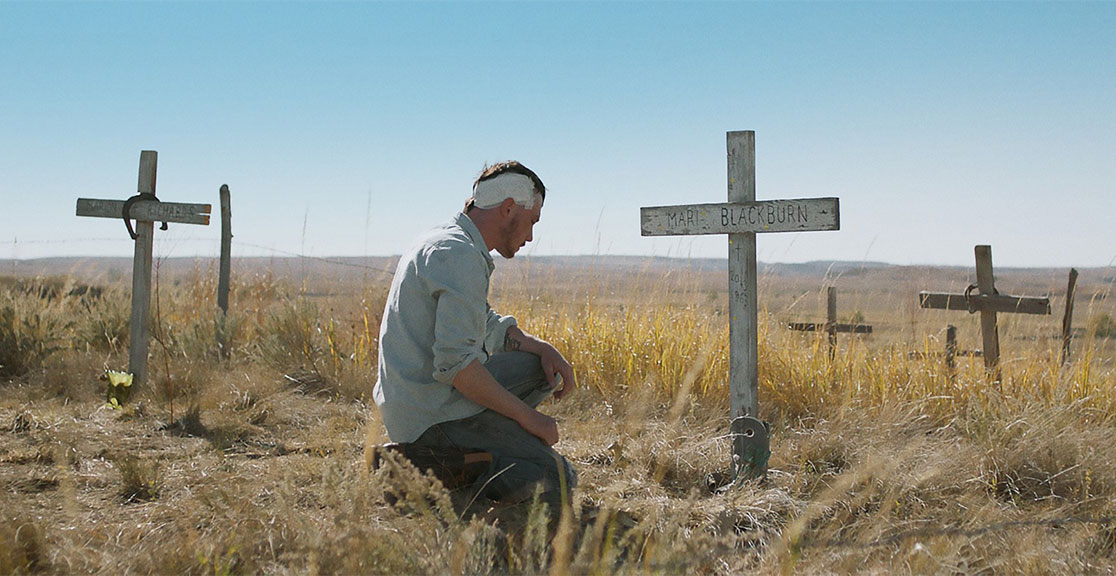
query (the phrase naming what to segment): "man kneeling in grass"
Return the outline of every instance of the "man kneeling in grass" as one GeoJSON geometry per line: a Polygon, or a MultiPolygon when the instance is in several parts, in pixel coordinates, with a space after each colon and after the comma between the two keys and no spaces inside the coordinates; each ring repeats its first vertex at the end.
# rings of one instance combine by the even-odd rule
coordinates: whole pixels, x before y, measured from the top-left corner
{"type": "Polygon", "coordinates": [[[533,226],[539,221],[546,190],[538,175],[514,160],[486,168],[473,185],[473,194],[462,213],[424,236],[399,259],[381,322],[378,377],[373,393],[391,441],[405,445],[404,453],[443,453],[484,452],[492,455],[491,465],[471,486],[488,498],[512,504],[529,499],[540,486],[543,499],[555,513],[576,485],[576,473],[568,461],[551,448],[559,439],[557,421],[535,409],[546,396],[563,397],[575,388],[574,370],[554,346],[521,330],[513,317],[497,314],[487,304],[490,277],[494,267],[491,249],[508,259],[533,238],[533,226]]]}

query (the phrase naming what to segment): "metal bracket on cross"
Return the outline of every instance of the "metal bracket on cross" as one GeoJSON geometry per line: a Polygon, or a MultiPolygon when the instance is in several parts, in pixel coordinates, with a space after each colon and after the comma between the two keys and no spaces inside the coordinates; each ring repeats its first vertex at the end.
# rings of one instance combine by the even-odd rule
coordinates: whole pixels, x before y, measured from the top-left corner
{"type": "Polygon", "coordinates": [[[730,434],[733,439],[734,478],[765,476],[769,451],[768,427],[758,417],[758,336],[756,233],[826,230],[840,230],[839,198],[825,198],[755,201],[755,131],[727,132],[728,203],[648,207],[641,208],[641,231],[643,236],[712,234],[727,234],[729,243],[730,357],[730,434]]]}
{"type": "Polygon", "coordinates": [[[730,432],[733,442],[733,477],[756,477],[751,472],[757,470],[766,470],[770,454],[770,448],[769,435],[770,425],[766,422],[747,416],[742,416],[732,420],[730,424],[730,432]]]}

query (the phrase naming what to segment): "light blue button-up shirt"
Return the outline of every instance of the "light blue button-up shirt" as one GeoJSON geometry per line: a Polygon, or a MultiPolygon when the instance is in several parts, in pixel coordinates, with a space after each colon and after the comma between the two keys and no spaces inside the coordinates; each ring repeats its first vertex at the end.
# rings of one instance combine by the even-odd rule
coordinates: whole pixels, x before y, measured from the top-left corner
{"type": "Polygon", "coordinates": [[[391,441],[411,443],[433,424],[470,417],[485,409],[464,396],[451,384],[457,373],[474,360],[484,363],[491,354],[502,351],[507,328],[516,324],[514,317],[497,315],[487,304],[489,283],[494,264],[480,232],[468,216],[458,213],[452,221],[431,231],[401,257],[387,298],[380,329],[378,380],[374,388],[374,397],[391,441]]]}

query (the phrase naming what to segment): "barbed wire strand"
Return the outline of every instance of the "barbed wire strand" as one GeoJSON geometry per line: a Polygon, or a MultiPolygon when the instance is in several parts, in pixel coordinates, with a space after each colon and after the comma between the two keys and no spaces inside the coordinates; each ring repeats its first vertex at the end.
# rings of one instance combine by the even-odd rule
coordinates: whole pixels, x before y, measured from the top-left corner
{"type": "MultiPolygon", "coordinates": [[[[339,266],[356,268],[391,274],[395,273],[393,269],[352,262],[341,261],[333,258],[314,256],[246,242],[236,242],[235,246],[248,247],[268,252],[274,255],[282,255],[320,262],[327,264],[339,266]]],[[[0,241],[0,245],[6,245],[14,247],[20,245],[43,245],[48,244],[52,245],[93,242],[125,242],[132,244],[132,240],[125,238],[85,238],[81,239],[53,240],[26,240],[0,241]]],[[[180,244],[186,242],[202,242],[216,244],[220,242],[205,238],[175,238],[175,244],[180,244]]],[[[352,258],[365,258],[365,256],[355,256],[352,258]]],[[[215,258],[219,256],[207,256],[215,258]]],[[[128,256],[119,256],[125,258],[128,256]]]]}

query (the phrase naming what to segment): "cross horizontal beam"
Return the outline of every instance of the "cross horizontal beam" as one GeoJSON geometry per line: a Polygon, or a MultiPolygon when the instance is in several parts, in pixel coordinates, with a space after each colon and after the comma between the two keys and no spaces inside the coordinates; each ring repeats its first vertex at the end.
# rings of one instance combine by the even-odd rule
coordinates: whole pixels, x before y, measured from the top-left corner
{"type": "Polygon", "coordinates": [[[641,208],[641,236],[691,235],[840,230],[839,198],[810,198],[806,199],[793,199],[648,207],[641,208]]]}
{"type": "MultiPolygon", "coordinates": [[[[833,332],[844,333],[867,334],[872,333],[872,326],[863,324],[837,324],[832,326],[833,332]]],[[[791,323],[787,325],[791,330],[802,331],[828,331],[832,328],[826,323],[791,323]]]]}
{"type": "MultiPolygon", "coordinates": [[[[209,224],[211,204],[192,204],[143,200],[135,202],[130,208],[130,217],[138,221],[155,221],[205,225],[209,224]]],[[[76,212],[77,216],[114,218],[122,218],[125,201],[113,200],[78,198],[76,212]]]]}
{"type": "Polygon", "coordinates": [[[1049,298],[1024,297],[1001,295],[970,294],[967,298],[964,294],[955,294],[924,292],[919,293],[920,308],[934,309],[994,312],[1010,312],[1041,315],[1047,315],[1051,313],[1049,298]]]}

